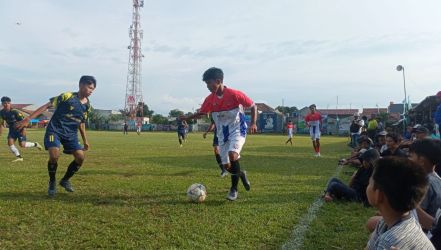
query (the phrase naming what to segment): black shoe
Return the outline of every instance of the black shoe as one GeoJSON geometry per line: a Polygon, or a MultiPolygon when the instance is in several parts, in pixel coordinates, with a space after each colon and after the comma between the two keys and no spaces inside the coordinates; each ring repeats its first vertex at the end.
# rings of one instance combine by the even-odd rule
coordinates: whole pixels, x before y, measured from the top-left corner
{"type": "Polygon", "coordinates": [[[247,171],[242,171],[240,174],[240,178],[246,191],[250,191],[250,183],[247,177],[246,172],[247,171]]]}
{"type": "Polygon", "coordinates": [[[49,181],[48,190],[48,195],[51,196],[55,196],[56,192],[56,182],[54,181],[49,181]]]}

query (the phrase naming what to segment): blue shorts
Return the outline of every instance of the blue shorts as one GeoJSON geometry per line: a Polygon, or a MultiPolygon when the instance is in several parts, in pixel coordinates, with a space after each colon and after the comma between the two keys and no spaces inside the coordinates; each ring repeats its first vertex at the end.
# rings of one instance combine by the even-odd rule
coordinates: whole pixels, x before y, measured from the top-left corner
{"type": "Polygon", "coordinates": [[[83,150],[83,146],[79,143],[77,136],[74,136],[68,139],[59,137],[56,133],[46,133],[44,139],[44,143],[46,151],[47,150],[54,147],[59,148],[62,143],[63,147],[63,153],[67,154],[71,154],[75,151],[79,150],[83,150]]]}
{"type": "Polygon", "coordinates": [[[26,140],[26,136],[23,136],[22,133],[24,131],[18,131],[14,129],[11,129],[10,127],[8,135],[8,139],[12,139],[17,140],[17,138],[20,143],[23,142],[27,141],[26,140]]]}
{"type": "Polygon", "coordinates": [[[185,138],[186,132],[185,130],[181,130],[176,133],[178,133],[178,137],[183,138],[185,138]]]}

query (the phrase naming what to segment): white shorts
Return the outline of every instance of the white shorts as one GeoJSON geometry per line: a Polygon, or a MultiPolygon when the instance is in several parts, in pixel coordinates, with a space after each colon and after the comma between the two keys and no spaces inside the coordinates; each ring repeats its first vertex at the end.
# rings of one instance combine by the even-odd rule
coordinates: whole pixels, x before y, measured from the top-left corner
{"type": "Polygon", "coordinates": [[[219,147],[222,164],[228,164],[230,163],[229,156],[229,152],[235,152],[239,155],[238,159],[240,159],[240,153],[244,144],[245,144],[245,137],[239,136],[232,139],[230,139],[226,142],[224,143],[220,143],[219,147]]]}
{"type": "Polygon", "coordinates": [[[316,125],[311,125],[309,129],[310,129],[310,135],[312,140],[315,140],[320,139],[321,134],[320,130],[320,126],[316,125]]]}

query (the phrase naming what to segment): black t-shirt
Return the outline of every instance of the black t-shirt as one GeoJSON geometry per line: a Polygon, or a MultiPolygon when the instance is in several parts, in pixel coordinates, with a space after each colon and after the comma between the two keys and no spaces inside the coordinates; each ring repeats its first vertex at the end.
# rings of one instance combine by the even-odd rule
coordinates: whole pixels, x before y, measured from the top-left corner
{"type": "Polygon", "coordinates": [[[366,189],[369,183],[369,179],[372,174],[373,170],[373,167],[361,167],[356,173],[353,180],[351,188],[352,188],[356,191],[357,195],[360,200],[361,201],[366,204],[367,202],[366,189]]]}
{"type": "Polygon", "coordinates": [[[393,152],[389,149],[385,150],[381,155],[383,157],[393,156],[400,157],[407,157],[407,153],[401,149],[399,148],[397,149],[393,152]]]}

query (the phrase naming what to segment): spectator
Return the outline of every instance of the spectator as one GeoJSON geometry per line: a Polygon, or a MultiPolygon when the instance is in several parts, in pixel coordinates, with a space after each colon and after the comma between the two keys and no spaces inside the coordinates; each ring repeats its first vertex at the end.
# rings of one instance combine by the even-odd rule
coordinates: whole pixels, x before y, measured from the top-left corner
{"type": "Polygon", "coordinates": [[[381,154],[386,150],[387,150],[386,138],[387,132],[383,130],[377,133],[377,142],[375,143],[375,147],[380,154],[381,154]]]}
{"type": "Polygon", "coordinates": [[[366,205],[368,205],[366,194],[366,189],[368,185],[370,176],[371,176],[373,169],[373,164],[380,156],[378,152],[374,149],[369,149],[360,156],[362,162],[362,166],[353,174],[350,180],[348,185],[346,185],[340,180],[336,178],[332,178],[329,182],[324,196],[324,200],[328,202],[332,201],[334,199],[345,199],[350,201],[354,201],[361,202],[366,205]]]}
{"type": "Polygon", "coordinates": [[[400,138],[398,134],[394,133],[388,133],[386,136],[386,140],[387,150],[383,151],[384,152],[380,155],[383,157],[392,156],[404,157],[407,157],[407,154],[403,150],[399,148],[400,144],[400,138]]]}
{"type": "Polygon", "coordinates": [[[354,148],[358,147],[358,140],[362,131],[363,125],[364,127],[364,122],[363,120],[358,117],[360,117],[359,113],[355,113],[354,116],[354,118],[350,126],[351,140],[351,147],[354,148]]]}
{"type": "Polygon", "coordinates": [[[378,125],[378,123],[376,119],[376,114],[372,114],[371,117],[368,122],[367,131],[369,138],[371,138],[373,141],[375,138],[378,125]]]}
{"type": "Polygon", "coordinates": [[[378,223],[367,244],[367,249],[435,249],[431,242],[424,233],[418,223],[415,217],[411,215],[410,211],[416,207],[423,197],[427,189],[427,180],[425,172],[416,164],[408,159],[393,157],[379,159],[375,165],[374,170],[369,182],[366,192],[369,203],[373,206],[379,209],[383,217],[378,223]]]}
{"type": "Polygon", "coordinates": [[[440,138],[440,134],[441,120],[441,91],[440,91],[436,94],[436,98],[438,105],[435,114],[434,118],[435,122],[435,130],[437,131],[436,134],[437,137],[440,138]]]}
{"type": "Polygon", "coordinates": [[[404,141],[409,140],[411,140],[412,139],[413,127],[409,125],[408,125],[406,129],[406,130],[403,135],[403,139],[404,141]]]}
{"type": "Polygon", "coordinates": [[[339,162],[340,165],[346,165],[350,164],[356,166],[362,165],[359,157],[363,154],[363,153],[372,148],[373,144],[372,140],[368,137],[367,136],[363,136],[359,138],[358,142],[360,146],[354,150],[351,154],[351,157],[347,159],[341,159],[339,162]]]}

